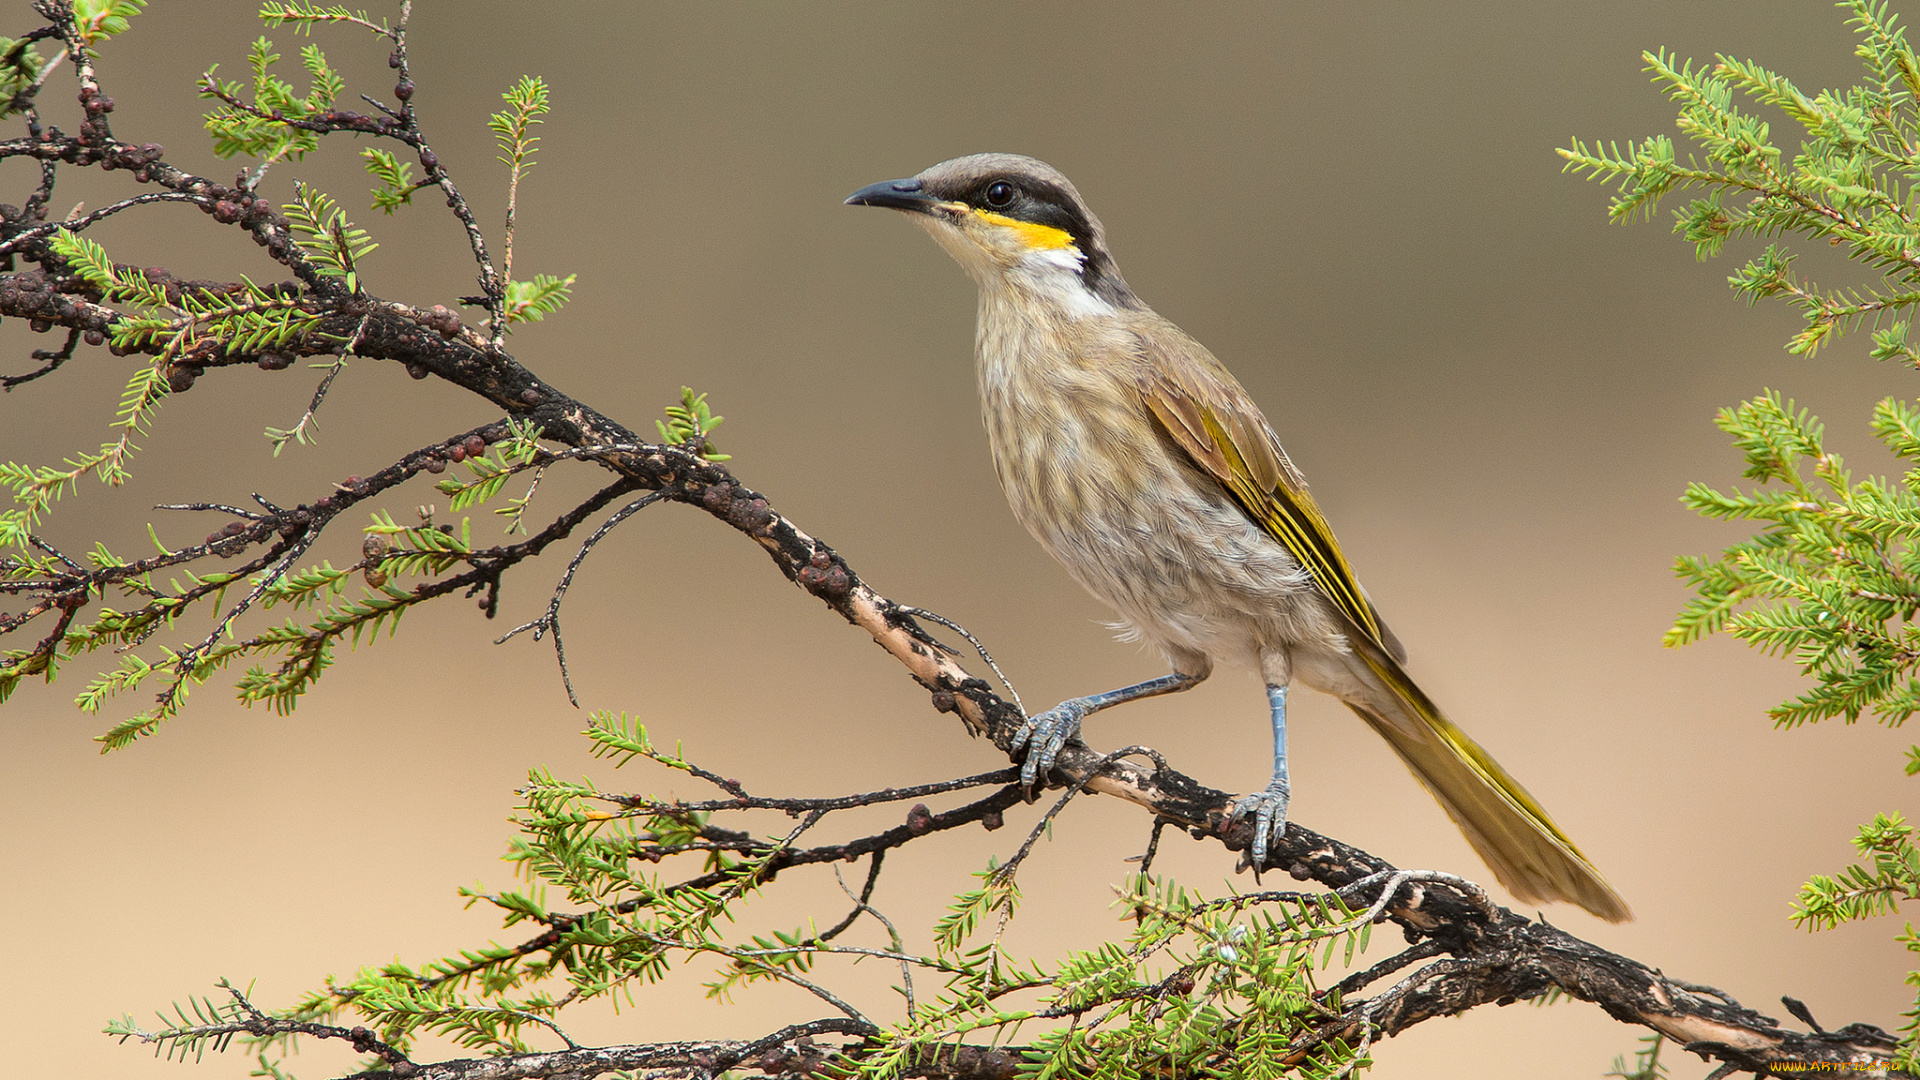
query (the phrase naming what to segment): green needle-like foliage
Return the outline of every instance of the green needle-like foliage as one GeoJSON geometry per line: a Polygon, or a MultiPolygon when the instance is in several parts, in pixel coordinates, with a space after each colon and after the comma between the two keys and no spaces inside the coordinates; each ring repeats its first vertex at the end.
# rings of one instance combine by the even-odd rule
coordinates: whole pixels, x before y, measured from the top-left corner
{"type": "MultiPolygon", "coordinates": [[[[1665,135],[1621,145],[1574,142],[1561,152],[1568,170],[1616,186],[1608,216],[1622,222],[1650,217],[1667,194],[1692,193],[1692,200],[1674,212],[1674,229],[1706,260],[1737,239],[1769,241],[1728,280],[1749,302],[1778,297],[1800,310],[1805,323],[1786,348],[1805,356],[1863,326],[1871,327],[1871,357],[1920,367],[1920,353],[1907,343],[1912,310],[1920,301],[1920,62],[1885,0],[1842,0],[1865,72],[1862,86],[1810,94],[1760,64],[1724,56],[1699,66],[1658,51],[1645,53],[1646,69],[1679,109],[1678,127],[1694,150],[1684,156],[1665,135]],[[1842,286],[1821,286],[1796,272],[1793,237],[1837,247],[1874,276],[1842,286]],[[1797,152],[1783,153],[1763,112],[1777,114],[1797,135],[1797,152]]],[[[1665,637],[1676,646],[1722,630],[1768,652],[1793,658],[1812,682],[1808,689],[1769,711],[1778,727],[1868,715],[1887,725],[1903,724],[1920,704],[1920,407],[1892,396],[1876,405],[1867,426],[1895,456],[1916,465],[1899,480],[1854,477],[1826,446],[1821,422],[1776,392],[1768,391],[1717,418],[1745,459],[1749,489],[1690,484],[1682,502],[1704,516],[1745,523],[1757,531],[1715,556],[1683,556],[1676,569],[1695,593],[1665,637]]],[[[1865,862],[1807,882],[1795,907],[1794,921],[1813,930],[1896,911],[1899,901],[1920,898],[1920,852],[1899,815],[1883,815],[1861,828],[1855,843],[1865,862]]],[[[1920,1068],[1920,1007],[1915,1003],[1896,1065],[1920,1068]]],[[[1657,1043],[1629,1070],[1622,1060],[1615,1073],[1645,1077],[1658,1069],[1657,1043]]],[[[1908,774],[1920,767],[1920,746],[1909,751],[1908,774]]],[[[1920,952],[1911,927],[1901,941],[1920,952]]]]}
{"type": "Polygon", "coordinates": [[[505,315],[508,323],[543,321],[546,316],[558,312],[571,297],[571,290],[578,275],[570,275],[560,278],[545,274],[539,274],[529,280],[514,280],[507,283],[505,315]]]}
{"type": "Polygon", "coordinates": [[[689,444],[698,441],[698,452],[709,460],[719,462],[730,460],[731,455],[717,453],[708,435],[723,422],[724,417],[712,415],[704,393],[696,393],[692,388],[683,386],[681,405],[667,407],[665,420],[655,422],[663,441],[676,444],[689,444]]]}
{"type": "MultiPolygon", "coordinates": [[[[1046,963],[1015,956],[1002,942],[1005,925],[1019,913],[1019,889],[1004,867],[989,866],[937,924],[931,953],[913,952],[889,926],[886,945],[846,945],[814,925],[752,928],[753,907],[777,860],[799,848],[798,832],[765,837],[715,826],[715,814],[678,801],[604,790],[589,780],[562,780],[540,769],[530,774],[507,859],[525,880],[524,888],[462,890],[470,903],[489,906],[537,947],[488,944],[417,964],[389,963],[328,984],[283,1010],[262,1014],[275,1021],[360,1024],[384,1043],[405,1051],[424,1033],[443,1035],[479,1052],[524,1053],[530,1036],[554,1029],[563,1008],[597,999],[626,1005],[632,987],[690,975],[704,979],[708,997],[725,1000],[771,982],[820,990],[838,965],[875,960],[906,969],[900,988],[912,1003],[897,1022],[873,1031],[857,1074],[875,1080],[906,1076],[923,1056],[957,1040],[1024,1042],[1023,1077],[1329,1077],[1366,1063],[1362,1049],[1338,1041],[1289,1062],[1288,1046],[1338,1015],[1339,998],[1320,991],[1315,974],[1337,959],[1349,965],[1367,947],[1372,921],[1331,896],[1272,892],[1207,899],[1164,879],[1137,876],[1121,889],[1114,905],[1133,923],[1127,936],[1046,963]],[[702,871],[687,878],[685,860],[702,871]]],[[[585,732],[597,755],[621,766],[637,760],[714,779],[684,758],[659,750],[629,716],[599,713],[585,732]]],[[[210,1000],[179,1011],[155,1031],[118,1021],[112,1031],[144,1037],[172,1056],[218,1048],[213,1033],[234,1009],[210,1000]]],[[[228,1031],[226,1038],[258,1054],[285,1050],[285,1037],[228,1031]]]]}
{"type": "Polygon", "coordinates": [[[353,225],[330,196],[305,184],[295,183],[295,201],[283,206],[290,225],[297,235],[296,241],[322,275],[344,278],[348,289],[359,291],[356,267],[358,262],[378,247],[365,231],[353,225]]]}
{"type": "MultiPolygon", "coordinates": [[[[217,66],[208,68],[200,82],[200,96],[225,103],[205,116],[205,127],[213,139],[215,153],[222,157],[245,156],[268,160],[299,159],[319,146],[316,133],[289,125],[283,119],[301,120],[330,108],[345,88],[342,79],[333,71],[318,46],[303,46],[300,58],[310,77],[309,90],[304,96],[272,72],[280,57],[270,40],[261,36],[250,49],[251,87],[214,77],[217,66]]],[[[308,23],[289,14],[281,20],[308,23]]]]}
{"type": "Polygon", "coordinates": [[[292,25],[298,33],[310,33],[315,25],[333,22],[342,22],[360,25],[383,36],[390,35],[391,29],[385,21],[371,19],[365,9],[349,9],[340,5],[320,5],[307,0],[269,0],[261,6],[259,17],[269,25],[292,25]]]}
{"type": "Polygon", "coordinates": [[[1682,157],[1669,137],[1655,136],[1624,146],[1574,141],[1562,153],[1567,170],[1616,185],[1608,216],[1618,222],[1651,217],[1662,197],[1679,192],[1700,193],[1676,214],[1675,231],[1693,244],[1700,258],[1717,256],[1730,238],[1798,235],[1839,245],[1852,257],[1885,275],[1875,284],[1825,288],[1795,275],[1787,248],[1772,245],[1734,275],[1734,288],[1750,299],[1781,296],[1802,310],[1807,326],[1788,344],[1792,352],[1810,354],[1835,337],[1920,302],[1920,227],[1910,195],[1920,156],[1920,114],[1915,107],[1914,54],[1884,2],[1848,0],[1849,22],[1862,36],[1857,52],[1867,66],[1867,85],[1807,95],[1786,78],[1755,63],[1718,55],[1713,64],[1697,66],[1659,51],[1642,54],[1654,79],[1680,107],[1678,126],[1700,152],[1682,157]],[[1774,143],[1771,125],[1745,110],[1743,100],[1779,111],[1802,130],[1799,151],[1789,160],[1774,143]]]}
{"type": "Polygon", "coordinates": [[[381,185],[373,190],[372,207],[390,215],[402,205],[410,205],[415,183],[411,173],[412,165],[401,161],[393,152],[373,147],[362,149],[361,154],[365,168],[381,185]]]}
{"type": "Polygon", "coordinates": [[[499,149],[499,159],[512,170],[515,180],[532,168],[539,138],[531,133],[533,127],[544,122],[543,118],[549,111],[549,90],[543,79],[523,75],[514,86],[502,94],[509,108],[491,116],[487,125],[496,137],[499,149]]]}
{"type": "Polygon", "coordinates": [[[128,29],[130,18],[140,13],[147,5],[148,0],[73,0],[75,22],[83,43],[91,45],[103,38],[123,33],[128,29]]]}

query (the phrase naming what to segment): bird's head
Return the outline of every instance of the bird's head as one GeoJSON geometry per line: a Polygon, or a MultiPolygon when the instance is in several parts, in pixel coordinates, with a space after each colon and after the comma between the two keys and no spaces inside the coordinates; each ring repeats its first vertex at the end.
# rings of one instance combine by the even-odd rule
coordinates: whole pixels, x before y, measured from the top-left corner
{"type": "Polygon", "coordinates": [[[1119,308],[1141,306],[1124,282],[1106,246],[1104,230],[1065,175],[1033,158],[1009,154],[978,154],[942,162],[910,178],[875,183],[850,194],[845,204],[887,207],[911,213],[983,288],[1001,288],[1013,283],[1059,285],[1061,275],[1070,275],[1089,295],[1119,308]]]}

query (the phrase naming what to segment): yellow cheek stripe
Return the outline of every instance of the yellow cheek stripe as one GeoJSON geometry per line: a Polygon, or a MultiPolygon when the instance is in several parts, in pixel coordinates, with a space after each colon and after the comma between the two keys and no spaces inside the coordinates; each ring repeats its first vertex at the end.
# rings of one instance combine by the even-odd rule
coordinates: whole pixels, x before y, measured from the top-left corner
{"type": "Polygon", "coordinates": [[[1037,223],[1022,221],[988,211],[975,209],[971,212],[985,222],[1013,230],[1026,246],[1033,249],[1057,249],[1074,247],[1072,235],[1066,231],[1037,223]]]}

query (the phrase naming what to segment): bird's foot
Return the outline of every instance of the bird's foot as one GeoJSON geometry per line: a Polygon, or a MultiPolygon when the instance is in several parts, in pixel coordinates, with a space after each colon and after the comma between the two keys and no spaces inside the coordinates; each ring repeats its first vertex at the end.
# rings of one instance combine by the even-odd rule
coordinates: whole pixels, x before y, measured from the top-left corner
{"type": "Polygon", "coordinates": [[[1078,740],[1082,721],[1088,710],[1082,699],[1069,699],[1042,713],[1029,717],[1021,730],[1012,740],[1011,749],[1017,750],[1024,746],[1026,751],[1021,770],[1021,785],[1030,790],[1050,771],[1059,752],[1069,740],[1078,740]]]}
{"type": "Polygon", "coordinates": [[[1254,832],[1250,864],[1258,871],[1266,862],[1270,840],[1276,840],[1284,835],[1287,823],[1286,814],[1291,791],[1285,780],[1276,778],[1264,791],[1243,797],[1235,805],[1233,816],[1236,820],[1250,816],[1254,818],[1254,832]]]}

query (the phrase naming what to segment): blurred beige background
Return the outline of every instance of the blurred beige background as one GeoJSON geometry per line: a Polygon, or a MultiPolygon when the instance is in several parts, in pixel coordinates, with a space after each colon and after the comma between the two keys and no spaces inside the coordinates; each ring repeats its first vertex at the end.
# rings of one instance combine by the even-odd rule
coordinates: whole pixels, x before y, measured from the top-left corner
{"type": "MultiPolygon", "coordinates": [[[[1722,640],[1666,652],[1658,638],[1684,597],[1668,567],[1740,534],[1693,518],[1675,500],[1688,479],[1732,483],[1741,466],[1710,421],[1715,408],[1775,386],[1818,412],[1857,469],[1892,469],[1864,428],[1872,400],[1917,393],[1913,372],[1868,362],[1864,335],[1807,362],[1781,350],[1798,317],[1777,305],[1748,310],[1723,286],[1736,261],[1698,265],[1666,226],[1608,227],[1601,188],[1560,175],[1556,145],[1672,130],[1672,111],[1639,70],[1641,48],[1759,58],[1813,89],[1853,82],[1852,38],[1831,6],[1813,0],[1192,6],[526,4],[421,0],[412,37],[423,122],[497,241],[505,185],[482,121],[518,74],[546,76],[556,107],[521,205],[519,271],[580,274],[574,305],[512,342],[537,373],[644,431],[684,382],[712,392],[738,472],[889,596],[958,618],[988,642],[1031,704],[1160,674],[1159,660],[1110,641],[1105,616],[1010,520],[987,465],[971,380],[972,287],[942,253],[898,216],[840,206],[853,188],[981,149],[1033,153],[1064,169],[1103,217],[1133,287],[1232,365],[1278,427],[1433,695],[1542,799],[1637,908],[1638,922],[1611,928],[1565,906],[1545,915],[1581,935],[1780,1016],[1779,994],[1801,997],[1823,1023],[1895,1023],[1907,997],[1891,918],[1812,936],[1787,924],[1788,903],[1806,875],[1847,865],[1856,824],[1911,803],[1897,733],[1867,725],[1773,732],[1763,710],[1797,686],[1791,667],[1722,640]]],[[[102,759],[89,738],[112,722],[71,708],[81,682],[21,690],[2,716],[0,1049],[13,1075],[245,1076],[249,1060],[164,1064],[96,1034],[107,1018],[251,980],[263,1004],[284,1005],[331,973],[521,936],[454,895],[461,883],[508,886],[505,821],[529,765],[643,790],[704,791],[589,760],[545,644],[489,642],[543,605],[559,561],[514,574],[499,622],[450,603],[342,661],[292,718],[237,708],[217,683],[152,741],[102,759]]],[[[930,780],[1001,764],[936,713],[893,662],[779,577],[749,543],[698,512],[662,506],[623,527],[585,567],[566,612],[576,682],[587,708],[628,709],[700,761],[767,794],[822,794],[930,780]]],[[[261,428],[295,421],[316,381],[312,372],[218,371],[166,407],[125,491],[83,485],[47,530],[63,545],[139,552],[148,519],[173,543],[214,527],[145,508],[179,499],[299,501],[491,415],[471,400],[366,361],[341,378],[322,415],[322,444],[271,458],[261,428]]],[[[1296,820],[1396,861],[1489,877],[1433,802],[1343,707],[1307,694],[1295,725],[1296,820]]],[[[166,143],[175,164],[225,178],[199,130],[193,80],[209,62],[238,77],[258,27],[251,0],[161,0],[101,56],[121,136],[166,143]]],[[[1382,1044],[1376,1077],[1597,1077],[1641,1033],[1572,1004],[1480,1010],[1382,1044]]],[[[1138,811],[1089,798],[1030,864],[1013,946],[1051,956],[1118,931],[1105,906],[1147,833],[1138,811]]],[[[1243,791],[1265,780],[1265,716],[1256,679],[1228,671],[1194,693],[1103,714],[1089,731],[1096,746],[1148,742],[1208,783],[1243,791]]],[[[373,291],[425,305],[474,291],[462,235],[432,198],[390,220],[369,211],[353,143],[272,172],[272,195],[304,176],[340,197],[383,244],[364,271],[373,291]]],[[[50,462],[101,437],[128,364],[94,351],[0,401],[0,457],[50,462]]],[[[618,1013],[596,1004],[570,1020],[581,1042],[748,1035],[820,1010],[777,987],[712,1004],[688,972],[618,1013]]],[[[117,258],[205,276],[282,276],[240,235],[170,206],[99,230],[117,258]]],[[[895,859],[876,900],[917,943],[967,872],[1017,847],[1031,810],[1002,830],[919,844],[895,859]]],[[[831,881],[794,879],[791,897],[750,909],[743,933],[838,919],[843,903],[831,881]]],[[[384,49],[356,31],[317,36],[355,91],[389,92],[384,49]]],[[[1231,857],[1173,836],[1159,866],[1197,888],[1225,889],[1231,857]]],[[[68,176],[55,209],[117,198],[119,180],[68,176]]],[[[23,371],[42,338],[0,327],[0,367],[23,371]]],[[[890,1009],[889,971],[848,973],[860,1001],[890,1009]]],[[[310,1042],[301,1075],[336,1074],[351,1055],[310,1042]]],[[[583,473],[542,492],[543,517],[598,479],[583,473]]],[[[23,200],[31,168],[0,168],[0,197],[23,200]]],[[[358,540],[342,531],[325,555],[347,562],[358,540]]],[[[398,516],[433,494],[424,486],[389,503],[398,516]]],[[[0,32],[37,25],[14,1],[0,32]]],[[[271,31],[294,72],[300,38],[271,31]]],[[[1677,1076],[1706,1070],[1673,1050],[1677,1076]]]]}

